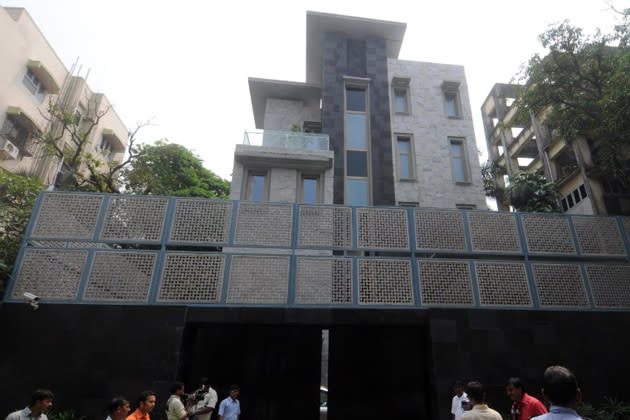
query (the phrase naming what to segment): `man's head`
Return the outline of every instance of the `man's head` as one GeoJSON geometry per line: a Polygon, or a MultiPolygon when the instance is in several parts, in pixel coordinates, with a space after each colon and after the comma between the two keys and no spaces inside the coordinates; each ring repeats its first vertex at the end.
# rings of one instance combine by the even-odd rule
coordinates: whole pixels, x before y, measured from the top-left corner
{"type": "Polygon", "coordinates": [[[146,414],[151,412],[155,406],[156,402],[156,395],[154,391],[147,390],[142,392],[138,398],[138,408],[142,413],[146,414]]]}
{"type": "Polygon", "coordinates": [[[41,413],[45,412],[53,405],[54,395],[51,390],[42,389],[38,389],[33,392],[29,406],[32,412],[37,413],[41,413]]]}
{"type": "Polygon", "coordinates": [[[463,381],[459,380],[454,381],[453,390],[458,397],[460,397],[463,395],[464,391],[464,386],[463,381]]]}
{"type": "Polygon", "coordinates": [[[485,389],[483,385],[478,381],[471,381],[466,385],[467,390],[467,394],[470,401],[472,405],[483,404],[485,400],[485,389]]]}
{"type": "Polygon", "coordinates": [[[173,382],[170,388],[170,393],[174,395],[180,396],[185,393],[184,392],[184,385],[182,382],[177,381],[173,382]]]}
{"type": "Polygon", "coordinates": [[[130,410],[130,403],[125,397],[121,396],[114,397],[109,405],[108,410],[110,416],[113,420],[125,418],[128,414],[130,410]]]}
{"type": "Polygon", "coordinates": [[[543,386],[542,393],[545,398],[549,400],[551,404],[566,407],[575,407],[581,399],[581,393],[575,375],[567,368],[560,366],[550,366],[545,371],[543,377],[543,386]]]}
{"type": "Polygon", "coordinates": [[[240,388],[238,385],[234,384],[231,384],[229,388],[229,396],[234,400],[237,398],[240,392],[240,388]]]}
{"type": "Polygon", "coordinates": [[[210,385],[210,381],[208,377],[202,377],[200,380],[200,388],[206,391],[209,389],[210,385]]]}
{"type": "Polygon", "coordinates": [[[507,381],[506,388],[506,392],[509,397],[514,401],[521,401],[525,392],[525,389],[519,377],[512,377],[507,381]]]}

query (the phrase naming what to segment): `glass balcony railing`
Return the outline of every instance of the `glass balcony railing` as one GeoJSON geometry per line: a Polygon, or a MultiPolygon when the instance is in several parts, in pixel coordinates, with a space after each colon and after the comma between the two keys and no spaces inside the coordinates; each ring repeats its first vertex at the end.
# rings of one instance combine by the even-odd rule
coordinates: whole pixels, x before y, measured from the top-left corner
{"type": "Polygon", "coordinates": [[[261,131],[245,132],[243,144],[250,145],[290,149],[313,150],[329,150],[329,136],[326,134],[268,130],[261,131]]]}

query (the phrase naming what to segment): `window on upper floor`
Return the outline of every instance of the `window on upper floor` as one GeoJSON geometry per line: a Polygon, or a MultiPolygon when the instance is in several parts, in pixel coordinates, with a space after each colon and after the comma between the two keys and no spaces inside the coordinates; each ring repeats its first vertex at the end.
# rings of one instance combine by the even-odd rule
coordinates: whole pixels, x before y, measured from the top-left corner
{"type": "Polygon", "coordinates": [[[561,204],[564,211],[566,211],[574,207],[588,196],[584,184],[582,184],[577,188],[572,191],[561,199],[561,204]]]}
{"type": "Polygon", "coordinates": [[[320,179],[319,175],[302,174],[300,178],[300,202],[306,204],[313,204],[321,202],[320,191],[320,179]]]}
{"type": "Polygon", "coordinates": [[[461,109],[461,104],[459,92],[459,82],[445,82],[442,84],[442,88],[444,99],[445,111],[448,118],[461,118],[462,114],[461,109]]]}
{"type": "Polygon", "coordinates": [[[24,76],[23,81],[24,86],[41,102],[46,95],[46,90],[43,84],[31,69],[27,67],[27,70],[24,76]]]}
{"type": "Polygon", "coordinates": [[[29,139],[29,133],[27,129],[17,124],[7,117],[4,122],[0,130],[0,136],[4,137],[10,141],[19,148],[23,147],[29,139]]]}
{"type": "Polygon", "coordinates": [[[411,135],[405,134],[396,135],[396,142],[397,164],[398,178],[402,180],[410,180],[415,178],[414,173],[413,145],[411,135]]]}
{"type": "Polygon", "coordinates": [[[458,209],[467,210],[474,210],[477,208],[475,204],[471,204],[459,203],[461,204],[456,204],[456,208],[458,209]]]}
{"type": "Polygon", "coordinates": [[[470,179],[468,163],[466,154],[465,139],[463,138],[455,138],[451,137],[449,140],[449,144],[452,167],[453,178],[456,183],[469,183],[470,179]]]}
{"type": "Polygon", "coordinates": [[[368,82],[364,80],[347,80],[345,91],[345,203],[351,205],[369,205],[371,200],[369,191],[370,167],[369,158],[370,154],[369,117],[368,82]]]}
{"type": "Polygon", "coordinates": [[[246,192],[244,199],[251,201],[268,201],[268,176],[267,171],[249,171],[248,173],[245,192],[246,192]]]}
{"type": "Polygon", "coordinates": [[[392,79],[393,101],[393,105],[394,113],[399,114],[410,114],[409,86],[410,79],[406,78],[395,77],[392,79]]]}

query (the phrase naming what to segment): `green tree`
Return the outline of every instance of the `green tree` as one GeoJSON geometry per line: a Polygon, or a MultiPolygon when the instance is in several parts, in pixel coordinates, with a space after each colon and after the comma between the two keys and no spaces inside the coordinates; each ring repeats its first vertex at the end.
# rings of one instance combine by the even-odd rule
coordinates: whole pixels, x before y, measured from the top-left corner
{"type": "Polygon", "coordinates": [[[20,248],[22,240],[28,224],[32,208],[36,200],[38,193],[43,187],[40,181],[34,178],[14,174],[0,168],[0,295],[1,297],[10,277],[14,263],[20,248]]]}
{"type": "Polygon", "coordinates": [[[191,151],[181,145],[168,143],[167,141],[161,140],[152,145],[139,145],[137,158],[129,166],[122,171],[122,178],[126,193],[185,196],[228,199],[230,188],[229,182],[204,167],[200,158],[191,151]]]}
{"type": "Polygon", "coordinates": [[[520,76],[527,82],[518,101],[519,110],[525,114],[532,110],[538,115],[544,113],[547,123],[563,138],[570,143],[578,139],[585,140],[593,153],[593,166],[587,170],[590,176],[613,179],[625,185],[630,185],[630,23],[628,19],[628,10],[622,13],[623,21],[612,33],[606,34],[599,31],[594,36],[586,36],[581,29],[572,26],[566,21],[549,29],[540,36],[541,44],[549,51],[545,56],[534,55],[520,76]]]}
{"type": "Polygon", "coordinates": [[[541,175],[537,173],[529,171],[521,171],[509,177],[509,184],[506,188],[504,194],[504,204],[509,205],[520,211],[535,212],[560,212],[559,203],[560,195],[557,187],[555,183],[549,182],[541,175]]]}

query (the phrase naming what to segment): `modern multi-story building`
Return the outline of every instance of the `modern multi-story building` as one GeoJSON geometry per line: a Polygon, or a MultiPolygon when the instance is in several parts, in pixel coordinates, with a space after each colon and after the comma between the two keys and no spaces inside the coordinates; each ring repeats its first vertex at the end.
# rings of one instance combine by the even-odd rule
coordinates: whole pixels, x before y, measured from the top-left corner
{"type": "MultiPolygon", "coordinates": [[[[126,149],[128,134],[127,129],[104,95],[91,91],[84,77],[73,76],[74,67],[69,72],[26,10],[22,8],[0,7],[0,114],[0,167],[8,170],[37,176],[47,185],[54,184],[60,168],[59,159],[46,151],[35,139],[44,131],[58,135],[62,130],[52,122],[48,111],[51,100],[68,113],[75,115],[79,121],[79,127],[85,130],[96,119],[98,123],[90,131],[89,143],[85,151],[101,157],[104,163],[122,159],[126,149]]],[[[72,147],[66,135],[62,148],[72,147]]]]}
{"type": "Polygon", "coordinates": [[[463,66],[399,60],[398,56],[406,27],[405,23],[391,22],[307,11],[306,82],[294,82],[249,78],[249,84],[256,128],[263,130],[258,143],[252,142],[252,133],[247,133],[245,144],[236,147],[231,198],[249,200],[315,202],[354,205],[409,205],[426,207],[486,209],[465,75],[463,66]]]}
{"type": "MultiPolygon", "coordinates": [[[[617,215],[630,213],[630,192],[615,183],[592,176],[593,162],[593,149],[585,139],[577,139],[570,144],[554,132],[545,121],[545,112],[535,116],[532,112],[526,119],[520,116],[515,101],[522,86],[513,84],[495,84],[482,106],[482,114],[487,145],[490,160],[505,169],[506,175],[511,175],[521,170],[537,171],[558,185],[562,197],[561,202],[563,211],[573,214],[606,214],[617,215]]],[[[500,189],[505,186],[504,179],[497,179],[500,189]]]]}

